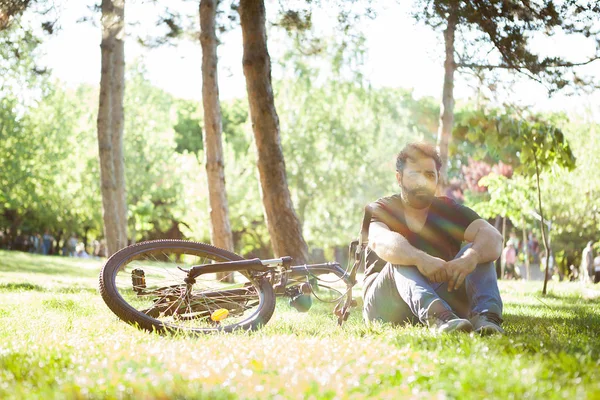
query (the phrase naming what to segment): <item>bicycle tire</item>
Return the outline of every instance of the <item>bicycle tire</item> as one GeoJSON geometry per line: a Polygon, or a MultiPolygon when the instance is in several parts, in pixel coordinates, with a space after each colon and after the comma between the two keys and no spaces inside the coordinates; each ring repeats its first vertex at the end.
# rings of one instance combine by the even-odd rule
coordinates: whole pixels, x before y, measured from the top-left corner
{"type": "MultiPolygon", "coordinates": [[[[238,276],[249,281],[234,290],[220,287],[183,296],[182,291],[185,284],[183,280],[186,274],[178,271],[180,261],[187,257],[198,257],[215,262],[243,260],[240,255],[203,243],[181,240],[156,240],[144,242],[129,246],[117,252],[107,260],[100,273],[99,282],[100,293],[105,303],[121,320],[149,331],[156,331],[160,333],[181,332],[197,334],[223,331],[228,332],[236,330],[255,330],[266,324],[273,315],[276,301],[272,286],[265,277],[255,277],[246,270],[240,270],[238,276]],[[173,268],[166,274],[162,274],[170,286],[162,286],[153,292],[136,286],[134,281],[132,288],[123,288],[122,283],[126,280],[128,270],[137,264],[145,265],[156,275],[163,270],[168,263],[174,264],[177,269],[173,268]],[[215,311],[210,308],[224,305],[237,314],[241,311],[242,315],[239,320],[226,325],[207,319],[215,311]],[[135,303],[139,300],[141,292],[158,296],[158,301],[152,298],[151,307],[143,309],[136,308],[135,303]],[[246,303],[253,305],[248,299],[249,294],[256,295],[258,300],[256,311],[248,311],[246,303]],[[208,326],[191,326],[190,321],[198,322],[206,318],[208,326]],[[187,313],[179,311],[186,298],[187,302],[185,310],[191,316],[181,317],[187,313]],[[173,297],[180,299],[179,304],[175,306],[175,300],[171,301],[173,297]],[[160,295],[170,300],[161,300],[160,295]],[[240,301],[240,291],[244,292],[240,301]],[[172,309],[166,318],[168,309],[172,309]],[[247,310],[249,315],[243,315],[247,310]]],[[[139,274],[139,269],[135,268],[131,274],[139,274]]]]}

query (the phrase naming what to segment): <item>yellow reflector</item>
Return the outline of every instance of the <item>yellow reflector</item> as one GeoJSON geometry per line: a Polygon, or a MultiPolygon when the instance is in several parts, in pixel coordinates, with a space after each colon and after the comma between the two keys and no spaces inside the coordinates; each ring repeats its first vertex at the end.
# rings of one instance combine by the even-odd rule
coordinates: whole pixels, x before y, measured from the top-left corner
{"type": "Polygon", "coordinates": [[[228,317],[229,313],[230,312],[226,309],[222,309],[224,308],[214,311],[211,315],[211,319],[216,322],[220,321],[228,317]]]}

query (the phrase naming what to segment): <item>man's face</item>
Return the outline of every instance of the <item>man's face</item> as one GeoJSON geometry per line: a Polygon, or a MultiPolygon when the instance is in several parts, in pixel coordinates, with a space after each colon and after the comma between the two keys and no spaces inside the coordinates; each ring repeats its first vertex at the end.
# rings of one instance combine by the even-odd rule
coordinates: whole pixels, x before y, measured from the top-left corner
{"type": "Polygon", "coordinates": [[[418,157],[413,160],[407,159],[403,172],[396,172],[397,179],[400,186],[402,199],[411,207],[418,209],[422,209],[428,207],[432,202],[437,188],[438,180],[438,175],[435,162],[432,158],[426,157],[418,157]]]}

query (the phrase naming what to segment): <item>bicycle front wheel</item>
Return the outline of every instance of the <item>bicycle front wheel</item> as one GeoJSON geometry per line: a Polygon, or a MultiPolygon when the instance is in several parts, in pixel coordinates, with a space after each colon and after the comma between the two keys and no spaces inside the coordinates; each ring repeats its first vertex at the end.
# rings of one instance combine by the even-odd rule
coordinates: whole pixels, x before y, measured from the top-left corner
{"type": "Polygon", "coordinates": [[[193,283],[183,281],[192,266],[221,262],[243,260],[239,255],[202,243],[179,240],[158,240],[136,244],[120,250],[108,259],[100,274],[100,293],[107,306],[120,318],[126,322],[150,331],[169,332],[207,333],[219,331],[230,332],[237,329],[254,330],[267,323],[275,309],[275,298],[272,287],[266,278],[254,275],[247,270],[240,270],[232,273],[234,282],[228,282],[214,274],[205,274],[197,277],[193,283]]]}

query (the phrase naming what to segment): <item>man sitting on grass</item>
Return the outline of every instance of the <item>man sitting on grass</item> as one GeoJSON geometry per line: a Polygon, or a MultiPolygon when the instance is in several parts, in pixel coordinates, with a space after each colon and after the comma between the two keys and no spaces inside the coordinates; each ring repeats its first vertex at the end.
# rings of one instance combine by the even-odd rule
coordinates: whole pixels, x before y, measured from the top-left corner
{"type": "Polygon", "coordinates": [[[434,197],[439,182],[440,158],[433,146],[423,143],[410,143],[398,154],[396,162],[396,177],[401,190],[399,194],[382,198],[372,204],[373,212],[369,233],[369,244],[363,292],[364,304],[363,315],[367,322],[376,320],[398,324],[421,322],[440,332],[473,331],[482,334],[505,333],[501,327],[502,302],[498,288],[494,261],[501,255],[503,238],[498,231],[474,211],[446,197],[434,197]],[[469,243],[461,248],[464,241],[469,243]]]}

